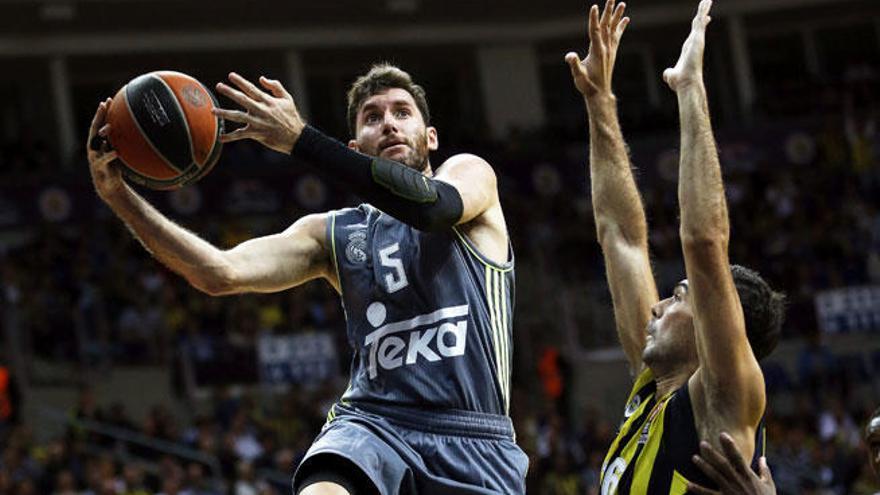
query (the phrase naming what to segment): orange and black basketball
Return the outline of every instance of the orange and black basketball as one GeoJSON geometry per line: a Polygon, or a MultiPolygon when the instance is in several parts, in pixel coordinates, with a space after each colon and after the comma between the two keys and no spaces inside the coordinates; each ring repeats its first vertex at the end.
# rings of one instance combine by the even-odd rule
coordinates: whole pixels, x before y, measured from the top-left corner
{"type": "Polygon", "coordinates": [[[125,85],[114,97],[106,119],[110,125],[109,140],[123,165],[123,172],[129,180],[153,189],[167,190],[178,188],[196,181],[208,173],[218,160],[222,147],[219,137],[223,129],[223,121],[211,112],[217,103],[212,93],[197,80],[185,74],[169,71],[158,71],[138,76],[125,85]]]}

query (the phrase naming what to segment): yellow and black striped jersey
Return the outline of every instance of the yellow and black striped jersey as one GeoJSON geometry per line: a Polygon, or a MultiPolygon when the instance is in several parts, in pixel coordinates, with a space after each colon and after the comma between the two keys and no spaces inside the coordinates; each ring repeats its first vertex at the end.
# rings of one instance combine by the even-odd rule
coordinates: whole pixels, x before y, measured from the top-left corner
{"type": "MultiPolygon", "coordinates": [[[[692,464],[691,456],[699,452],[699,437],[696,430],[687,383],[664,397],[656,397],[656,383],[652,372],[646,368],[637,378],[628,399],[620,428],[606,455],[601,471],[600,495],[628,494],[639,495],[680,495],[686,493],[688,479],[710,487],[715,485],[692,464]]],[[[763,454],[765,445],[765,434],[763,420],[756,433],[756,447],[752,465],[763,454]]]]}

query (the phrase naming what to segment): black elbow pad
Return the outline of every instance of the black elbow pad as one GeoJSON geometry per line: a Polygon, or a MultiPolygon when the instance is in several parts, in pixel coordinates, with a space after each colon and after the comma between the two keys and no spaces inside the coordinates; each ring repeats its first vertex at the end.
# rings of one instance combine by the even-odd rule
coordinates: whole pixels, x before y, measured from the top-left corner
{"type": "Polygon", "coordinates": [[[438,194],[435,182],[419,172],[402,164],[379,157],[372,159],[371,167],[373,179],[376,183],[381,185],[397,196],[419,203],[435,203],[438,199],[438,194]]]}
{"type": "Polygon", "coordinates": [[[434,184],[437,195],[437,199],[433,204],[425,205],[421,208],[419,223],[423,225],[416,227],[422,230],[432,232],[443,231],[451,228],[457,224],[461,218],[463,211],[463,203],[460,195],[457,189],[451,185],[444,182],[429,179],[428,181],[434,184]]]}

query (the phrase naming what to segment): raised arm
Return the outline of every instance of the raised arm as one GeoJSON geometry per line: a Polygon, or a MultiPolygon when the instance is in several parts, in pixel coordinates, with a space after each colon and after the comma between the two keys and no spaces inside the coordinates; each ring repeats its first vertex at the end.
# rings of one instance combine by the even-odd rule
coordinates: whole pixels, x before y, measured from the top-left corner
{"type": "MultiPolygon", "coordinates": [[[[120,170],[111,163],[116,157],[115,152],[89,149],[88,154],[93,182],[99,195],[154,257],[187,280],[195,287],[211,295],[221,295],[245,292],[269,292],[282,290],[322,276],[337,287],[336,275],[330,270],[331,258],[324,239],[326,222],[324,215],[313,215],[302,218],[282,233],[250,240],[230,250],[221,250],[171,221],[130,188],[122,179],[120,170]]],[[[107,129],[104,125],[109,100],[100,104],[90,129],[89,144],[97,133],[106,135],[107,129]]]]}
{"type": "Polygon", "coordinates": [[[702,70],[706,27],[710,20],[711,0],[702,0],[677,65],[664,73],[664,79],[677,94],[681,126],[681,158],[679,178],[679,200],[681,212],[680,232],[688,281],[688,291],[693,313],[699,369],[689,381],[699,433],[718,447],[717,438],[721,430],[729,431],[748,459],[754,450],[754,433],[766,406],[763,377],[747,338],[743,311],[734,283],[728,258],[729,221],[718,155],[712,131],[702,70]]]}
{"type": "Polygon", "coordinates": [[[630,19],[624,16],[625,3],[615,6],[614,0],[607,0],[600,19],[598,6],[592,6],[589,16],[589,32],[590,44],[588,56],[582,61],[574,52],[566,55],[576,87],[584,96],[589,117],[590,147],[590,171],[593,207],[598,237],[604,256],[609,286],[611,291],[618,334],[633,373],[638,373],[643,368],[642,355],[645,344],[646,328],[651,316],[651,308],[659,298],[649,259],[647,225],[643,205],[634,178],[630,161],[617,116],[616,99],[612,91],[612,75],[620,39],[630,19]]]}
{"type": "Polygon", "coordinates": [[[429,177],[416,170],[391,160],[358,152],[305,123],[296,108],[293,98],[278,81],[261,77],[259,81],[263,90],[234,72],[228,78],[238,89],[219,82],[217,90],[241,106],[245,111],[214,108],[215,113],[227,120],[243,124],[241,128],[221,136],[221,141],[228,142],[244,139],[253,139],[276,151],[293,155],[317,165],[317,172],[362,197],[375,206],[398,219],[421,230],[444,231],[460,223],[465,209],[472,210],[472,205],[465,205],[461,194],[456,188],[446,182],[429,177]]]}

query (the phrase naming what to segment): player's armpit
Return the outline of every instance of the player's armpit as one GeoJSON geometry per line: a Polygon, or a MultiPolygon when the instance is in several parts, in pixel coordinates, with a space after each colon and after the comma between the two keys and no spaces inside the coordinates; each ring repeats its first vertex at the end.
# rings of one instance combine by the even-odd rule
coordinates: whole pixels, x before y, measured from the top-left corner
{"type": "Polygon", "coordinates": [[[287,289],[317,278],[325,278],[335,287],[339,286],[332,268],[331,251],[327,245],[326,236],[327,214],[315,214],[301,218],[283,232],[276,234],[249,240],[224,253],[224,257],[229,267],[230,279],[215,291],[219,295],[249,292],[275,292],[287,289]]]}

